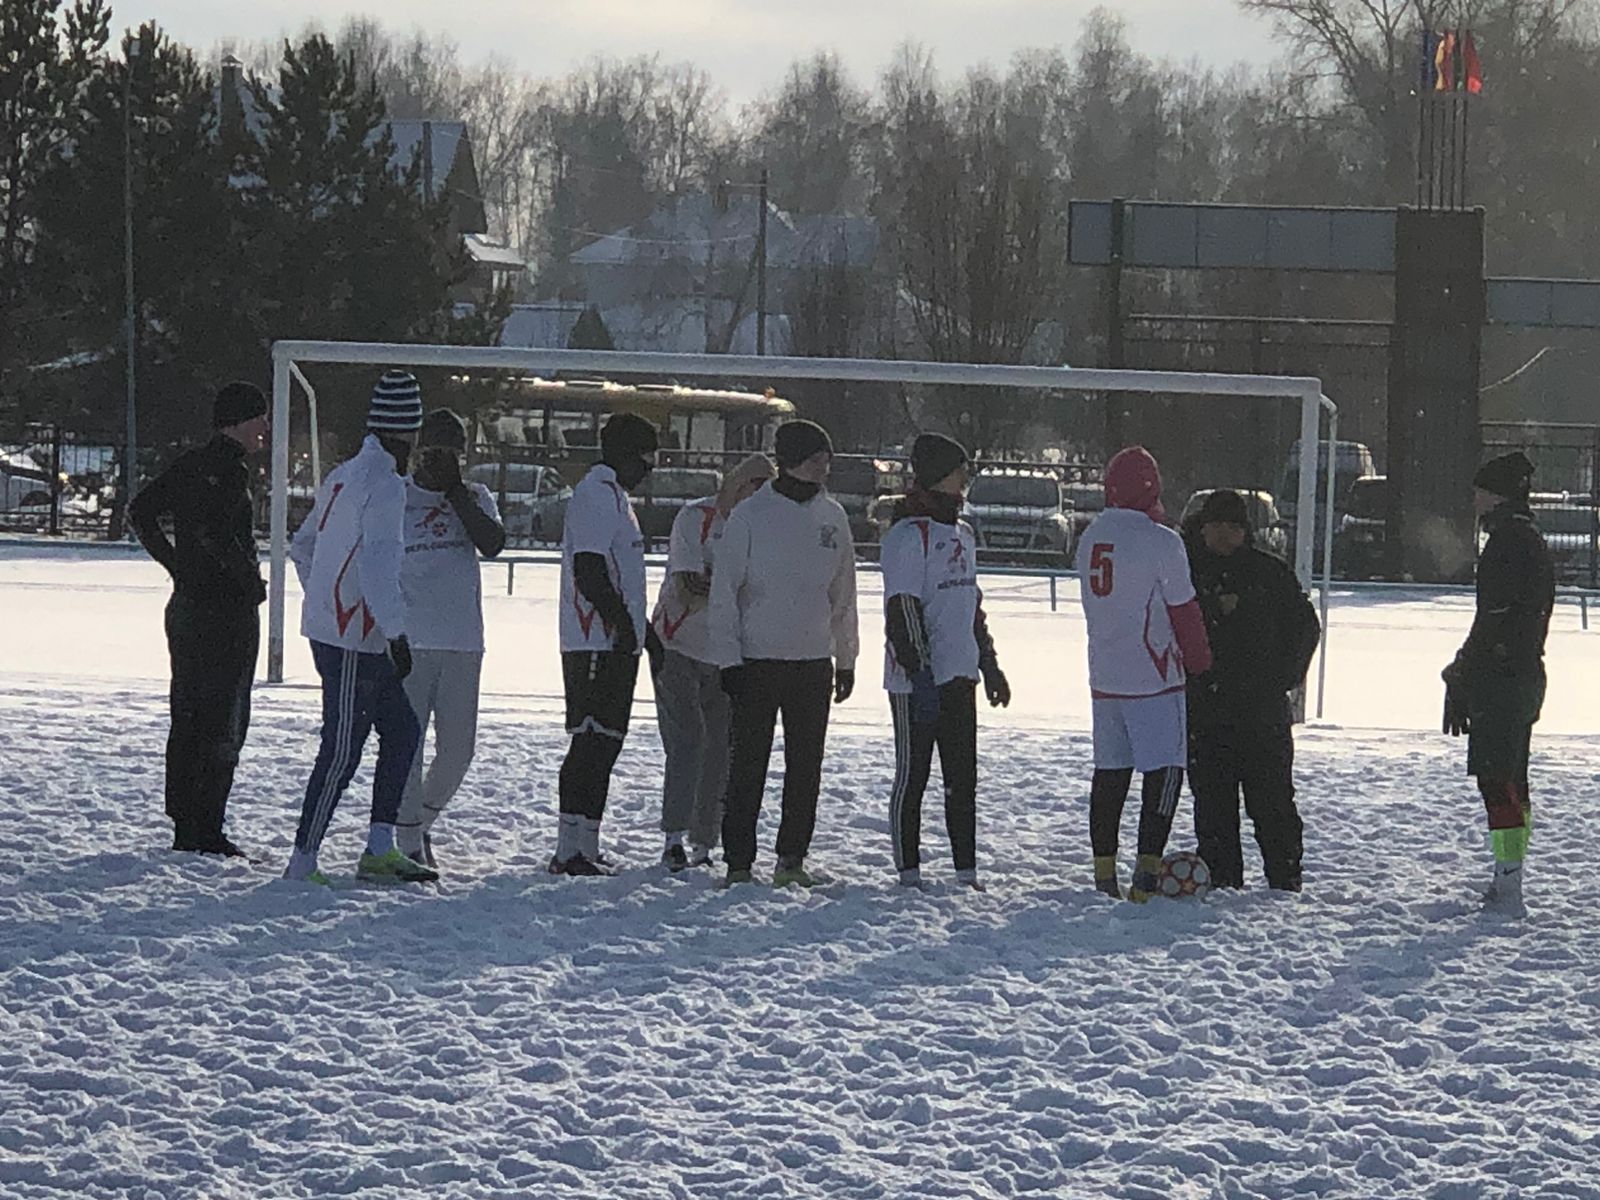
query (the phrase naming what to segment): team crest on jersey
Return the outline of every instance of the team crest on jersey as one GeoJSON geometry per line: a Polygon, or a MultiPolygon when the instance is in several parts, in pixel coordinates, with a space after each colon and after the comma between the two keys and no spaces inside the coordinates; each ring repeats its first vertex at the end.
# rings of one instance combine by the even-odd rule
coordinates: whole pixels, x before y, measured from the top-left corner
{"type": "Polygon", "coordinates": [[[429,509],[417,523],[416,528],[420,530],[428,530],[435,539],[442,538],[449,534],[449,526],[446,518],[448,511],[447,507],[443,505],[436,505],[429,509]]]}
{"type": "Polygon", "coordinates": [[[819,531],[820,536],[819,543],[822,548],[833,550],[837,550],[837,531],[835,526],[828,524],[821,527],[819,531]]]}
{"type": "Polygon", "coordinates": [[[951,568],[964,574],[969,570],[966,548],[963,540],[959,537],[953,540],[953,549],[947,564],[951,568]]]}

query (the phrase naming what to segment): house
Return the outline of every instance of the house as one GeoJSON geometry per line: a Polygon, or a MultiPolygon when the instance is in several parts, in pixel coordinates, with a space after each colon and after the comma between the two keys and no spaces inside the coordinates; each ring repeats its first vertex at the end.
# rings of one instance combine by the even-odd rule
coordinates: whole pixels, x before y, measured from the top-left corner
{"type": "MultiPolygon", "coordinates": [[[[725,203],[707,193],[676,197],[638,224],[601,237],[568,256],[587,302],[599,308],[618,348],[669,352],[754,354],[758,348],[758,254],[761,213],[757,199],[743,195],[725,203]]],[[[869,218],[790,215],[771,203],[767,204],[765,353],[787,353],[792,344],[789,315],[818,271],[835,266],[866,273],[877,255],[877,224],[869,218]]]]}
{"type": "MultiPolygon", "coordinates": [[[[473,268],[470,276],[451,293],[456,305],[482,303],[503,286],[516,286],[526,274],[526,264],[515,250],[488,237],[488,221],[470,135],[463,121],[391,120],[386,128],[394,144],[391,165],[403,173],[418,163],[421,169],[418,187],[425,199],[445,198],[449,208],[451,236],[460,239],[473,268]]],[[[239,60],[230,54],[222,60],[218,94],[222,137],[225,143],[260,133],[264,121],[239,60]]]]}

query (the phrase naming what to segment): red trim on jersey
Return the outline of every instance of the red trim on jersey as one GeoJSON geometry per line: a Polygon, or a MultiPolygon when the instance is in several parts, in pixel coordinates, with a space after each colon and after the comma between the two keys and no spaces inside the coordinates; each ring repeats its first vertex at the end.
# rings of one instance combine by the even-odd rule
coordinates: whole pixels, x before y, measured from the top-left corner
{"type": "Polygon", "coordinates": [[[334,485],[329,497],[328,504],[318,525],[318,533],[323,532],[329,519],[333,507],[344,486],[342,482],[334,485]]]}
{"type": "Polygon", "coordinates": [[[709,540],[712,528],[718,514],[715,504],[710,506],[700,506],[703,514],[703,520],[700,535],[700,541],[703,546],[709,540]]]}
{"type": "MultiPolygon", "coordinates": [[[[332,597],[339,632],[342,637],[355,614],[365,608],[365,601],[358,597],[348,610],[342,605],[340,595],[343,579],[353,563],[364,539],[359,536],[333,582],[332,597]]],[[[364,634],[370,631],[370,625],[365,625],[364,634]]]]}

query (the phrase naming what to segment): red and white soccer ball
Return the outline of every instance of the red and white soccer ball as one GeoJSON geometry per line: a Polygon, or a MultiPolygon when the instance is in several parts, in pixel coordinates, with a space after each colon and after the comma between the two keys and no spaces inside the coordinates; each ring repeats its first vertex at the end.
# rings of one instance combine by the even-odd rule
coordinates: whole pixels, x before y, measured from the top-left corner
{"type": "Polygon", "coordinates": [[[1158,894],[1169,898],[1202,897],[1211,889],[1211,876],[1208,866],[1197,853],[1183,851],[1170,853],[1164,857],[1158,879],[1158,894]]]}

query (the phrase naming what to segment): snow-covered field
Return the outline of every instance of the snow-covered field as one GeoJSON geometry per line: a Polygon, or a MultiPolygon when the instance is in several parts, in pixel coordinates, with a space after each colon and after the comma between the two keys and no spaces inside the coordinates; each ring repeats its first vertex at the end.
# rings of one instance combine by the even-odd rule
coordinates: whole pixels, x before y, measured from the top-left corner
{"type": "MultiPolygon", "coordinates": [[[[447,881],[436,891],[298,887],[279,882],[316,736],[317,699],[307,654],[292,642],[287,685],[261,689],[232,808],[235,837],[272,859],[261,868],[168,854],[160,796],[165,717],[161,571],[129,554],[0,548],[0,1195],[150,1198],[438,1195],[442,1197],[1600,1197],[1600,950],[1586,884],[1600,784],[1600,630],[1580,632],[1576,607],[1559,609],[1550,646],[1552,696],[1535,747],[1536,826],[1525,924],[1481,919],[1473,888],[1487,868],[1480,805],[1461,773],[1462,747],[1437,735],[1438,674],[1471,618],[1463,597],[1365,596],[1335,606],[1327,723],[1302,732],[1299,777],[1308,833],[1306,893],[1294,898],[1253,890],[1196,904],[1110,902],[1088,888],[1086,695],[1076,603],[1050,613],[1043,583],[1004,579],[985,586],[1003,659],[1019,695],[1011,713],[984,718],[979,858],[991,891],[907,893],[893,886],[885,814],[893,757],[872,655],[834,728],[814,862],[838,882],[813,894],[716,890],[709,874],[668,880],[653,865],[660,754],[647,690],[615,786],[607,842],[629,869],[614,880],[559,881],[546,875],[561,737],[550,569],[519,568],[517,597],[504,596],[504,569],[486,568],[490,643],[480,756],[439,837],[447,881]]],[[[352,869],[365,819],[365,772],[337,816],[324,862],[352,869]]],[[[934,879],[950,876],[936,802],[924,837],[934,879]]],[[[864,629],[878,629],[876,578],[864,575],[864,629]]],[[[1192,845],[1184,804],[1173,846],[1192,845]]]]}

